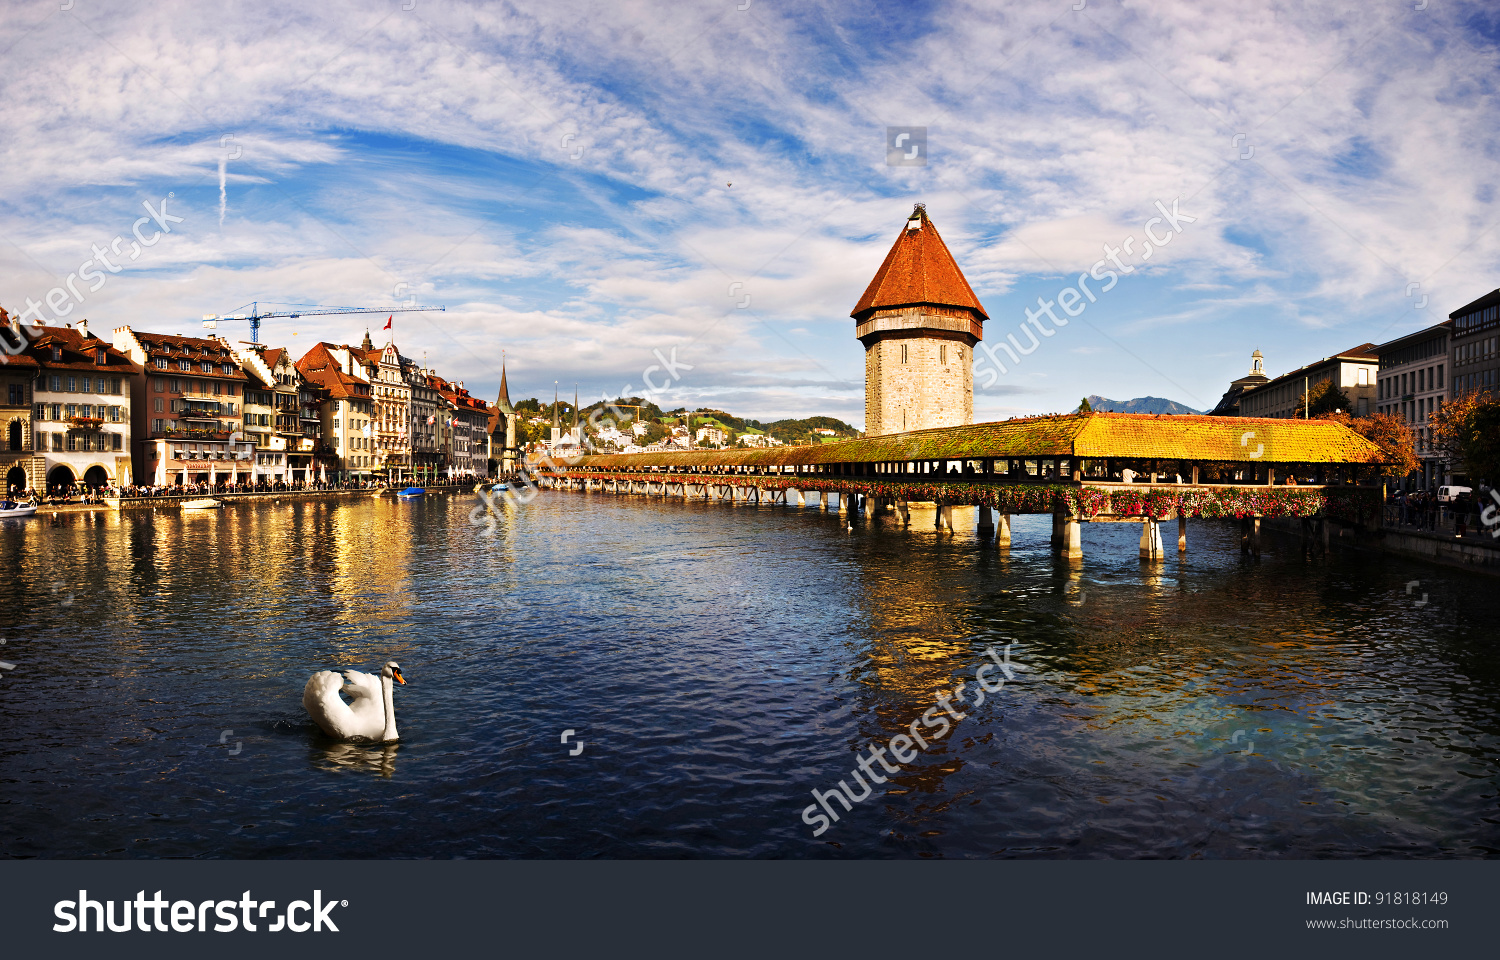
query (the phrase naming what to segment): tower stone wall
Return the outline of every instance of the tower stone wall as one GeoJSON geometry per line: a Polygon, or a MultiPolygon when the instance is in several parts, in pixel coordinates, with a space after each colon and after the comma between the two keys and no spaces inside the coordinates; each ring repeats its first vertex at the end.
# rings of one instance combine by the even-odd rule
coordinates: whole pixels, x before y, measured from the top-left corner
{"type": "Polygon", "coordinates": [[[918,335],[876,339],[866,346],[865,432],[868,437],[923,429],[971,424],[973,420],[973,363],[971,346],[963,340],[918,335]]]}

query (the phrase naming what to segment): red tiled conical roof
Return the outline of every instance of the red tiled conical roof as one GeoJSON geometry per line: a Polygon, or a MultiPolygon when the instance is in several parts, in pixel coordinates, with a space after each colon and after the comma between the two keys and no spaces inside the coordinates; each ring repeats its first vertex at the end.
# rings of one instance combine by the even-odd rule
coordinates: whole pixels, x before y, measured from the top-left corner
{"type": "Polygon", "coordinates": [[[922,206],[918,204],[912,216],[903,226],[882,265],[851,313],[857,320],[875,309],[927,304],[971,309],[986,320],[988,316],[922,206]],[[908,229],[909,220],[920,220],[920,228],[908,229]]]}

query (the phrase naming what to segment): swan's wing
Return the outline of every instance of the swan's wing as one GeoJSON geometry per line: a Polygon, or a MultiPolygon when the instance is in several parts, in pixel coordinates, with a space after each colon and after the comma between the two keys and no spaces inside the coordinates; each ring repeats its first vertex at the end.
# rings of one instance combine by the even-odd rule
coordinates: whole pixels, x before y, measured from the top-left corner
{"type": "Polygon", "coordinates": [[[385,724],[384,707],[384,694],[381,677],[353,670],[343,672],[347,683],[342,690],[350,697],[348,707],[368,736],[378,738],[383,733],[385,724]]]}
{"type": "Polygon", "coordinates": [[[346,683],[344,692],[353,698],[371,698],[379,702],[383,700],[383,692],[379,678],[359,671],[349,670],[342,673],[346,683]]]}
{"type": "Polygon", "coordinates": [[[304,689],[303,707],[323,731],[333,737],[343,739],[358,737],[379,739],[384,729],[383,701],[377,698],[372,700],[363,685],[357,684],[351,692],[355,697],[353,707],[338,696],[346,678],[333,671],[321,671],[312,675],[304,689]]]}

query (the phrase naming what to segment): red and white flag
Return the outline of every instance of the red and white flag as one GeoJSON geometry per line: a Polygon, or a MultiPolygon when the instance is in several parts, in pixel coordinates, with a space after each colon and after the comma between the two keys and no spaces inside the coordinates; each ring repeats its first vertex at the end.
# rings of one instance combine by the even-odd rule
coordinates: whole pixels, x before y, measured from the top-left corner
{"type": "Polygon", "coordinates": [[[426,420],[427,425],[433,425],[435,422],[435,415],[430,415],[426,420]]]}
{"type": "Polygon", "coordinates": [[[387,322],[382,329],[385,330],[392,330],[392,325],[393,315],[387,317],[388,318],[387,322]]]}

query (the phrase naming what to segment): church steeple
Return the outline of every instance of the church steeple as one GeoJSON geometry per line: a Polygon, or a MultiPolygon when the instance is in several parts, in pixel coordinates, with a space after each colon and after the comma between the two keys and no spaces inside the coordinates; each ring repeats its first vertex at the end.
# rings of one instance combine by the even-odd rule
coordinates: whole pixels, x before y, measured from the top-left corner
{"type": "Polygon", "coordinates": [[[505,364],[502,360],[502,377],[497,398],[496,406],[502,413],[509,414],[514,413],[514,409],[509,398],[505,364]]]}
{"type": "Polygon", "coordinates": [[[365,351],[373,350],[373,345],[368,328],[365,332],[361,347],[365,351]]]}

